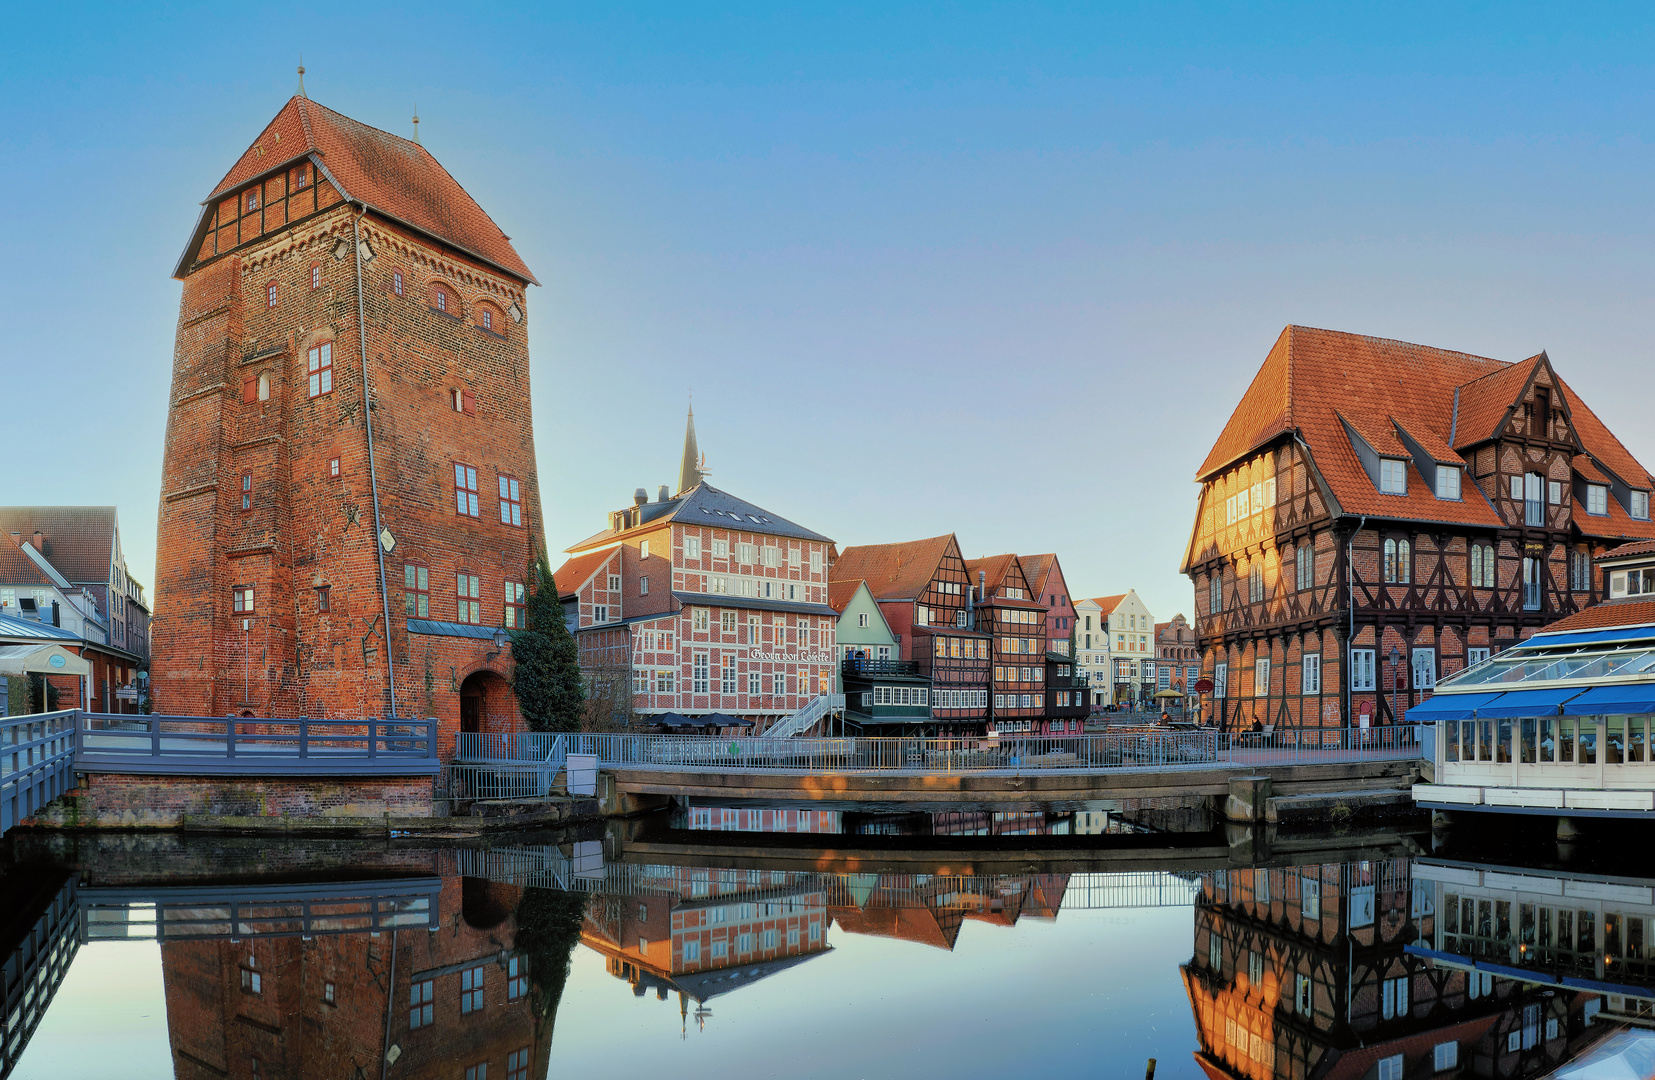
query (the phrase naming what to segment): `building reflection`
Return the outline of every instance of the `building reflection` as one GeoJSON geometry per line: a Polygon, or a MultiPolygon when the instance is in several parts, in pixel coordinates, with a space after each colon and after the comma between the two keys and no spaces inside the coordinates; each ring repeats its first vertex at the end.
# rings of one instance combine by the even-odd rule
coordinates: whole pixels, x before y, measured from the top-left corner
{"type": "Polygon", "coordinates": [[[679,812],[678,824],[691,831],[862,836],[1051,836],[1142,832],[1146,830],[1122,819],[1119,814],[1101,810],[1056,810],[1044,807],[1028,807],[1008,810],[984,808],[942,811],[879,812],[712,805],[692,805],[679,812]]]}
{"type": "MultiPolygon", "coordinates": [[[[317,933],[244,932],[251,923],[235,922],[239,930],[187,939],[162,938],[161,953],[168,1024],[175,1074],[181,1080],[223,1078],[313,1080],[380,1077],[527,1080],[546,1076],[558,987],[539,984],[537,965],[560,977],[573,937],[546,961],[535,956],[518,921],[528,890],[471,878],[442,878],[432,913],[413,929],[390,924],[378,930],[317,933]]],[[[256,902],[244,910],[257,915],[256,902]]]]}
{"type": "MultiPolygon", "coordinates": [[[[1198,1062],[1210,1077],[1313,1079],[1342,1077],[1387,1080],[1431,1076],[1523,1077],[1546,1073],[1608,1030],[1592,1021],[1601,1006],[1599,994],[1585,983],[1567,985],[1552,978],[1517,978],[1510,967],[1476,962],[1484,938],[1468,943],[1459,931],[1469,910],[1474,928],[1483,927],[1482,897],[1423,873],[1413,860],[1397,859],[1232,871],[1203,878],[1195,907],[1194,957],[1181,969],[1199,1036],[1198,1062]],[[1469,944],[1471,953],[1457,956],[1450,950],[1469,944]]],[[[1490,935],[1502,928],[1496,902],[1520,913],[1520,900],[1487,897],[1490,935]]],[[[1512,915],[1502,958],[1520,945],[1521,913],[1512,915]]],[[[1553,955],[1580,970],[1579,952],[1553,955]]],[[[1586,912],[1586,922],[1599,926],[1595,912],[1586,912]]]]}
{"type": "Polygon", "coordinates": [[[653,992],[663,1002],[676,994],[681,1025],[687,1024],[692,1000],[695,1004],[695,1021],[702,1026],[711,1013],[706,1004],[713,998],[747,986],[829,951],[827,895],[816,876],[785,871],[721,870],[662,866],[645,868],[644,887],[621,893],[598,893],[587,906],[580,941],[604,957],[607,972],[629,983],[636,997],[653,992]]]}

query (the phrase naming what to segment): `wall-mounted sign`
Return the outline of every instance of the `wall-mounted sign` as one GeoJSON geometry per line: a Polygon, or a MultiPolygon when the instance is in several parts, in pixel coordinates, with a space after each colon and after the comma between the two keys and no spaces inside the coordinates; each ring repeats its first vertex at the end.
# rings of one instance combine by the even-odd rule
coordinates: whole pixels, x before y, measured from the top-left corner
{"type": "Polygon", "coordinates": [[[748,659],[760,661],[782,663],[832,664],[832,653],[825,651],[818,651],[792,654],[768,652],[755,648],[749,650],[748,659]]]}
{"type": "Polygon", "coordinates": [[[65,657],[61,654],[52,654],[49,658],[48,662],[51,667],[58,668],[63,668],[66,664],[65,657]]]}

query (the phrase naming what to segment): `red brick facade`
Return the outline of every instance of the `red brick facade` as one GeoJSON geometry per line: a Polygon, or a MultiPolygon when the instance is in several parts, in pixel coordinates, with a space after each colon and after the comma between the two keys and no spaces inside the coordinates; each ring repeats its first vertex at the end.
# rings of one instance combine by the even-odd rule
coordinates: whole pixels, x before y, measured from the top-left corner
{"type": "Polygon", "coordinates": [[[402,715],[437,716],[445,754],[466,713],[467,726],[503,730],[519,723],[506,683],[510,652],[495,647],[487,632],[504,624],[508,583],[523,583],[533,541],[542,531],[530,414],[525,289],[530,280],[499,232],[476,206],[442,206],[457,186],[423,149],[295,98],[255,144],[270,168],[250,171],[247,155],[221,188],[179,270],[183,280],[160,502],[153,673],[156,712],[178,714],[343,717],[392,712],[402,715]],[[348,162],[357,193],[390,183],[436,204],[429,228],[412,228],[368,203],[336,179],[348,162]],[[377,526],[390,533],[382,598],[377,526]],[[378,520],[366,421],[371,414],[378,520]]]}

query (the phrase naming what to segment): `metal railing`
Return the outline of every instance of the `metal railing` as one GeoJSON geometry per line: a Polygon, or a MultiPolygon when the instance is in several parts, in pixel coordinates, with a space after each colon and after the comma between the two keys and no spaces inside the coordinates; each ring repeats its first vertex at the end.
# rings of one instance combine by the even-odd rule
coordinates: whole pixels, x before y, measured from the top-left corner
{"type": "Polygon", "coordinates": [[[842,673],[847,676],[875,676],[879,675],[900,676],[916,676],[920,674],[918,662],[887,659],[872,659],[857,657],[847,657],[842,662],[842,673]]]}
{"type": "Polygon", "coordinates": [[[434,877],[358,882],[327,882],[294,884],[218,885],[152,888],[82,887],[78,899],[79,938],[81,942],[105,940],[182,940],[264,938],[377,932],[396,929],[435,929],[440,924],[438,906],[442,882],[434,877]]]}
{"type": "Polygon", "coordinates": [[[0,719],[0,835],[72,787],[76,710],[55,712],[0,719]]]}
{"type": "Polygon", "coordinates": [[[434,718],[336,719],[178,716],[74,713],[74,766],[77,771],[194,775],[406,775],[435,774],[440,766],[437,748],[437,722],[434,718]]]}
{"type": "MultiPolygon", "coordinates": [[[[1429,728],[1414,724],[1366,729],[1294,730],[1270,733],[1226,733],[1209,730],[1039,737],[1014,735],[995,738],[872,738],[730,737],[601,734],[556,735],[556,746],[526,742],[519,745],[556,756],[559,763],[570,753],[596,754],[601,767],[622,769],[829,772],[899,772],[919,774],[973,772],[1097,771],[1120,768],[1192,768],[1234,766],[1258,767],[1430,757],[1429,728]]],[[[476,763],[478,773],[494,770],[503,786],[543,770],[541,761],[503,755],[476,763]]],[[[509,751],[510,743],[497,743],[496,748],[509,751]]]]}
{"type": "Polygon", "coordinates": [[[795,713],[781,720],[764,733],[764,737],[773,738],[794,737],[806,731],[832,712],[843,711],[845,704],[845,694],[824,694],[816,697],[795,713]]]}

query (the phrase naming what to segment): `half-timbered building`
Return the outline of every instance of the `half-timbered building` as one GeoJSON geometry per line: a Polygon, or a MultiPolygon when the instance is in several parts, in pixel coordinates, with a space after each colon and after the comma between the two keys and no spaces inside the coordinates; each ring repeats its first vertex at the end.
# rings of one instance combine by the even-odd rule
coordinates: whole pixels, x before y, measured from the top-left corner
{"type": "Polygon", "coordinates": [[[1044,733],[1045,697],[1046,607],[1032,598],[1032,593],[1017,555],[1004,554],[966,562],[966,569],[976,589],[975,606],[977,629],[989,636],[991,661],[991,717],[988,728],[991,734],[1044,733]]]}
{"type": "Polygon", "coordinates": [[[1648,510],[1653,479],[1559,375],[1544,352],[1516,364],[1391,340],[1292,326],[1284,330],[1197,473],[1203,492],[1182,568],[1194,585],[1203,673],[1214,681],[1210,716],[1230,730],[1259,723],[1322,730],[1393,722],[1428,694],[1438,680],[1603,597],[1591,559],[1627,539],[1655,537],[1648,510]]]}
{"type": "Polygon", "coordinates": [[[989,674],[991,666],[989,635],[975,628],[971,586],[956,538],[947,534],[922,540],[845,548],[832,564],[833,581],[864,580],[900,646],[902,660],[917,662],[920,674],[930,680],[930,714],[938,736],[982,734],[989,716],[989,674]]]}
{"type": "Polygon", "coordinates": [[[662,486],[655,501],[638,488],[632,505],[610,514],[609,528],[567,549],[571,557],[555,574],[566,617],[576,637],[583,673],[609,703],[598,721],[721,713],[752,721],[761,730],[832,692],[837,613],[827,602],[831,539],[708,484],[693,459],[694,427],[687,433],[685,463],[675,496],[662,486]]]}

